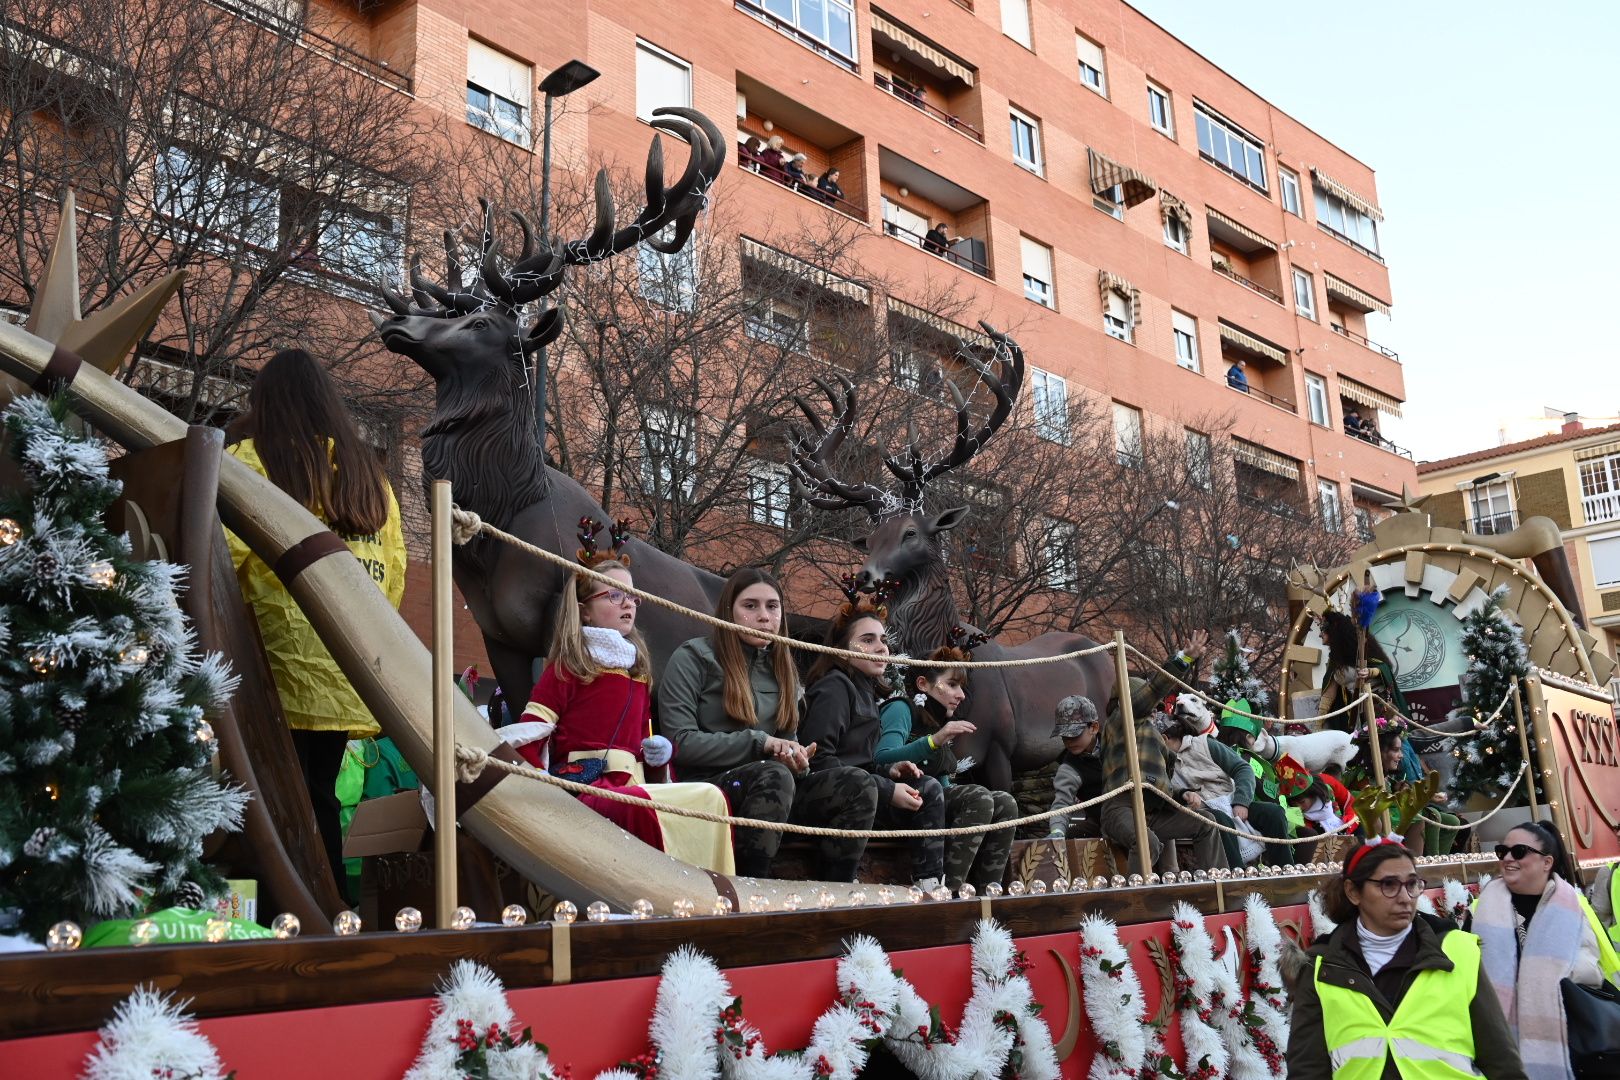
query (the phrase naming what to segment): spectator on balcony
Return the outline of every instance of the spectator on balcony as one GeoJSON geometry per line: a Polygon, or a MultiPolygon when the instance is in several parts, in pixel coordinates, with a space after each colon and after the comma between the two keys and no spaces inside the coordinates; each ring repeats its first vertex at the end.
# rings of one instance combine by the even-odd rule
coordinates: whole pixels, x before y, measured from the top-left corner
{"type": "Polygon", "coordinates": [[[787,184],[796,190],[811,191],[811,185],[809,178],[804,171],[804,164],[808,158],[801,152],[791,154],[786,157],[783,164],[783,168],[787,184]]]}
{"type": "Polygon", "coordinates": [[[1364,423],[1357,409],[1347,409],[1344,414],[1343,425],[1345,433],[1353,437],[1365,439],[1366,435],[1364,423]]]}
{"type": "Polygon", "coordinates": [[[1226,375],[1227,383],[1229,387],[1249,394],[1249,383],[1246,373],[1246,360],[1239,358],[1228,368],[1226,375]]]}
{"type": "Polygon", "coordinates": [[[831,167],[820,177],[816,184],[816,188],[825,202],[831,204],[845,200],[846,196],[838,181],[841,171],[836,167],[831,167]]]}
{"type": "Polygon", "coordinates": [[[926,233],[922,242],[922,249],[942,257],[946,255],[953,241],[948,234],[943,222],[936,222],[926,233]]]}
{"type": "Polygon", "coordinates": [[[782,183],[785,176],[785,165],[787,157],[782,136],[772,134],[756,152],[761,174],[782,183]]]}

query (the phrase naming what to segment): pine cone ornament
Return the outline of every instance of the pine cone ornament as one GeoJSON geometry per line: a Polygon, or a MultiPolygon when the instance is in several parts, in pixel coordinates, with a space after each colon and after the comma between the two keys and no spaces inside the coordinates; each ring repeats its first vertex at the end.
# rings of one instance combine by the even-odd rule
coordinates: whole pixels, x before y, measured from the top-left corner
{"type": "Polygon", "coordinates": [[[53,584],[60,580],[62,572],[61,562],[55,555],[49,552],[43,552],[36,556],[33,565],[34,576],[41,582],[47,584],[53,584]]]}
{"type": "Polygon", "coordinates": [[[174,892],[174,906],[196,910],[204,907],[207,898],[201,886],[195,882],[190,880],[183,882],[174,892]]]}
{"type": "Polygon", "coordinates": [[[39,827],[22,846],[24,855],[31,858],[39,858],[43,856],[56,835],[57,829],[50,827],[39,827]]]}
{"type": "Polygon", "coordinates": [[[57,718],[65,730],[78,731],[86,718],[87,712],[83,705],[76,705],[60,704],[56,711],[57,718]]]}

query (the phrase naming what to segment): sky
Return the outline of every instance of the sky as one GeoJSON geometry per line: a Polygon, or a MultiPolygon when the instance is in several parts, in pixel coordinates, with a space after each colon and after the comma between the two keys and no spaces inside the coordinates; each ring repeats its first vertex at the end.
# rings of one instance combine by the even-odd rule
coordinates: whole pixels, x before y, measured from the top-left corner
{"type": "Polygon", "coordinates": [[[1376,170],[1382,252],[1389,266],[1394,303],[1391,321],[1370,314],[1368,336],[1401,354],[1407,397],[1403,419],[1382,418],[1385,436],[1412,449],[1420,461],[1495,446],[1504,424],[1529,438],[1528,423],[1549,408],[1613,421],[1620,412],[1620,376],[1614,324],[1620,312],[1620,123],[1616,121],[1613,50],[1620,37],[1620,3],[1546,0],[1538,4],[1444,0],[1363,0],[1356,4],[1241,4],[1225,0],[1129,0],[1137,8],[1250,88],[1376,170]]]}

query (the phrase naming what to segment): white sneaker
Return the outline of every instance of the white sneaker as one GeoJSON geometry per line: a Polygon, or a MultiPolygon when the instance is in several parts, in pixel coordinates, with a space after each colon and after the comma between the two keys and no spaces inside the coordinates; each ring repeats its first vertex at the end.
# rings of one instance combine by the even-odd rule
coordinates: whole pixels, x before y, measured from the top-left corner
{"type": "Polygon", "coordinates": [[[926,893],[930,893],[941,884],[940,878],[936,877],[928,877],[917,881],[914,883],[926,893]]]}

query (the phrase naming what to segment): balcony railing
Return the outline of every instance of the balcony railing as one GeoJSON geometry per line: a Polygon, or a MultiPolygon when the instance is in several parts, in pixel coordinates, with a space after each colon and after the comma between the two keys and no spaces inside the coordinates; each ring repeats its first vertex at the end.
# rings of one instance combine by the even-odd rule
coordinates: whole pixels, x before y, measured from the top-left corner
{"type": "Polygon", "coordinates": [[[1398,353],[1344,327],[1337,324],[1330,324],[1332,331],[1351,340],[1398,362],[1400,361],[1398,353]]]}
{"type": "Polygon", "coordinates": [[[818,189],[812,181],[799,181],[790,176],[779,166],[763,157],[745,144],[738,144],[737,150],[739,166],[814,201],[822,203],[854,219],[865,222],[866,216],[864,208],[844,198],[818,189]]]}
{"type": "Polygon", "coordinates": [[[1620,491],[1616,491],[1583,496],[1582,503],[1585,519],[1588,524],[1620,519],[1620,491]]]}
{"type": "Polygon", "coordinates": [[[1513,530],[1517,525],[1516,513],[1511,511],[1490,515],[1475,514],[1471,522],[1471,531],[1478,535],[1495,535],[1504,534],[1513,530]]]}
{"type": "Polygon", "coordinates": [[[1410,450],[1392,442],[1374,430],[1368,431],[1352,431],[1346,427],[1345,434],[1354,439],[1368,443],[1379,448],[1403,457],[1413,461],[1413,455],[1410,450]]]}
{"type": "Polygon", "coordinates": [[[1314,520],[1309,508],[1282,498],[1270,497],[1255,493],[1239,491],[1238,498],[1240,503],[1278,517],[1303,523],[1310,523],[1314,520]]]}
{"type": "Polygon", "coordinates": [[[1319,220],[1317,224],[1320,229],[1341,242],[1383,265],[1385,261],[1378,252],[1368,248],[1346,235],[1332,228],[1319,220]]]}
{"type": "Polygon", "coordinates": [[[246,0],[208,0],[212,5],[295,42],[345,67],[409,93],[412,89],[412,78],[391,69],[386,62],[370,57],[343,43],[318,33],[299,23],[281,18],[265,7],[246,0]]]}
{"type": "Polygon", "coordinates": [[[1274,395],[1268,392],[1251,382],[1245,387],[1228,384],[1229,388],[1241,393],[1245,393],[1257,398],[1273,406],[1297,415],[1297,405],[1293,402],[1274,395]]]}
{"type": "Polygon", "coordinates": [[[945,261],[964,268],[984,278],[990,278],[989,267],[965,255],[948,248],[943,249],[928,240],[926,236],[922,236],[891,221],[884,221],[883,228],[885,233],[921,250],[945,261]]]}
{"type": "Polygon", "coordinates": [[[922,111],[937,121],[982,144],[985,137],[981,131],[966,121],[934,106],[920,95],[894,81],[883,74],[874,72],[875,85],[897,99],[922,111]]]}
{"type": "Polygon", "coordinates": [[[1216,272],[1227,277],[1242,286],[1279,304],[1284,303],[1281,295],[1238,273],[1227,263],[1212,259],[1212,269],[1216,272]]]}

